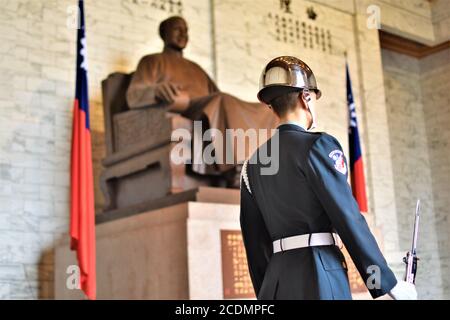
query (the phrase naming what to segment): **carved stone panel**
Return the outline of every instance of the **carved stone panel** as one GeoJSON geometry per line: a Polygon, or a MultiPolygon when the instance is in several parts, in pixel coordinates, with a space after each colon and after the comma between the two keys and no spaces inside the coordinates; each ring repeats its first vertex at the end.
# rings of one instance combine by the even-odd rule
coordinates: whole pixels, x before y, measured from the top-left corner
{"type": "Polygon", "coordinates": [[[241,232],[234,230],[221,230],[222,262],[223,290],[224,299],[231,299],[254,298],[255,294],[248,270],[246,255],[241,232]]]}

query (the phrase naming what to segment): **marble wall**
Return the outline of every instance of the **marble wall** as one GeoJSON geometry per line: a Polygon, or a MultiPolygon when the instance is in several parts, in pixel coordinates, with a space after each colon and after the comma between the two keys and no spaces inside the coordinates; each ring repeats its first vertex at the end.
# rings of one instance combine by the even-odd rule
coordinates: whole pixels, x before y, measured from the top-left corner
{"type": "Polygon", "coordinates": [[[376,9],[379,13],[380,21],[383,29],[397,35],[430,45],[436,45],[448,40],[450,33],[450,13],[448,8],[450,7],[450,0],[434,0],[430,1],[424,0],[372,0],[368,1],[364,0],[308,0],[312,3],[318,3],[340,11],[352,14],[356,12],[372,15],[376,9]]]}
{"type": "Polygon", "coordinates": [[[449,11],[450,4],[450,0],[435,0],[431,6],[432,16],[432,21],[434,26],[435,42],[440,43],[446,41],[450,38],[450,9],[449,11]]]}
{"type": "MultiPolygon", "coordinates": [[[[397,117],[405,121],[400,112],[392,113],[385,98],[390,92],[384,81],[378,30],[367,28],[367,8],[374,3],[381,7],[382,28],[425,42],[434,42],[436,38],[433,26],[447,22],[443,9],[433,11],[428,1],[360,0],[292,0],[291,13],[284,13],[278,0],[248,1],[229,0],[183,0],[183,13],[190,25],[190,42],[185,56],[200,64],[216,81],[221,89],[246,100],[255,101],[259,75],[265,63],[273,57],[283,54],[292,54],[304,59],[314,70],[324,94],[319,106],[319,128],[336,136],[347,151],[347,109],[345,97],[345,51],[350,68],[365,160],[369,206],[368,220],[381,230],[386,257],[400,276],[403,271],[401,259],[409,233],[409,204],[406,200],[408,183],[396,180],[399,169],[411,174],[413,167],[398,168],[398,153],[392,147],[392,121],[397,117]],[[287,25],[286,41],[283,32],[277,32],[276,18],[281,25],[284,17],[287,25]],[[305,9],[314,6],[316,20],[309,19],[305,9]],[[397,203],[397,192],[402,201],[397,203]]],[[[2,42],[0,56],[0,298],[53,298],[53,245],[68,229],[69,161],[74,88],[75,44],[76,31],[66,25],[73,13],[74,0],[0,0],[0,36],[2,42]]],[[[100,161],[104,154],[102,101],[100,82],[114,71],[132,72],[143,55],[161,50],[162,43],[157,34],[157,26],[164,17],[178,13],[178,8],[172,8],[162,0],[117,0],[103,1],[85,0],[87,30],[91,115],[96,185],[101,168],[100,161]]],[[[418,146],[398,146],[406,152],[424,144],[429,147],[428,161],[432,169],[418,180],[441,190],[447,190],[449,166],[444,160],[449,135],[443,119],[437,114],[441,107],[422,108],[428,122],[415,129],[409,126],[405,132],[426,131],[428,141],[420,140],[418,146]],[[433,129],[445,135],[434,136],[433,129]]],[[[436,226],[448,229],[447,199],[439,192],[424,190],[422,185],[413,192],[426,192],[436,226]]],[[[424,78],[423,97],[426,90],[439,92],[432,99],[442,99],[440,92],[446,92],[444,85],[434,87],[434,82],[444,83],[449,71],[434,66],[424,78]]],[[[439,255],[433,254],[431,244],[427,249],[427,255],[439,269],[449,265],[448,258],[443,252],[449,241],[430,235],[426,238],[438,242],[439,255]]],[[[427,297],[439,297],[439,292],[422,284],[427,297]]],[[[96,206],[101,207],[103,200],[97,187],[96,206]]],[[[420,120],[418,104],[412,104],[415,117],[420,120]]],[[[402,79],[394,69],[391,80],[402,79]]],[[[401,130],[399,144],[407,138],[401,130]]],[[[402,88],[407,96],[411,91],[409,87],[402,88]]],[[[440,282],[436,274],[432,284],[440,282]]],[[[436,4],[445,8],[441,0],[436,4]]],[[[433,233],[431,225],[426,232],[433,233]]]]}
{"type": "Polygon", "coordinates": [[[446,299],[450,299],[450,279],[448,275],[450,271],[450,200],[449,196],[450,192],[450,88],[450,49],[428,56],[420,61],[422,101],[423,105],[425,124],[428,142],[428,146],[427,150],[429,154],[435,215],[435,232],[437,236],[437,243],[440,256],[441,271],[443,284],[444,296],[446,299]]]}
{"type": "MultiPolygon", "coordinates": [[[[441,189],[437,189],[432,171],[438,169],[433,163],[433,150],[445,150],[440,144],[438,148],[431,146],[429,130],[443,130],[442,126],[438,126],[434,123],[429,128],[426,121],[427,107],[424,103],[427,99],[428,94],[423,91],[422,61],[411,57],[389,51],[383,50],[383,63],[389,126],[390,144],[392,157],[400,249],[405,252],[409,250],[411,243],[411,234],[414,221],[415,200],[420,197],[422,204],[422,217],[420,227],[419,245],[420,265],[417,287],[421,298],[443,298],[443,276],[448,270],[441,265],[448,249],[439,246],[445,234],[439,231],[438,224],[440,219],[449,215],[448,210],[435,209],[435,198],[446,193],[441,189]]],[[[435,86],[437,78],[429,79],[429,85],[435,86]]],[[[432,105],[446,106],[441,102],[432,105]]]]}

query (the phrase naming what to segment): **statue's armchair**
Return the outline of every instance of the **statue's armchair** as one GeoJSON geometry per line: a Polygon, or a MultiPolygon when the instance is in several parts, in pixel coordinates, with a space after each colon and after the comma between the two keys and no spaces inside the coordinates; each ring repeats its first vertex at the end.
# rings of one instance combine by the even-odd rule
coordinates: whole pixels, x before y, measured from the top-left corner
{"type": "MultiPolygon", "coordinates": [[[[184,191],[203,185],[210,185],[211,182],[207,176],[189,174],[189,169],[185,164],[178,165],[173,163],[170,158],[171,149],[179,142],[171,142],[172,131],[178,128],[182,128],[192,131],[192,121],[175,113],[167,112],[167,107],[157,106],[130,110],[126,101],[126,92],[131,80],[132,74],[114,73],[102,82],[105,130],[106,156],[103,161],[104,169],[100,178],[100,185],[105,198],[104,211],[109,211],[126,208],[133,208],[137,211],[144,210],[146,206],[151,200],[163,197],[168,194],[184,191]]],[[[191,141],[184,139],[186,149],[191,147],[191,141]]]]}

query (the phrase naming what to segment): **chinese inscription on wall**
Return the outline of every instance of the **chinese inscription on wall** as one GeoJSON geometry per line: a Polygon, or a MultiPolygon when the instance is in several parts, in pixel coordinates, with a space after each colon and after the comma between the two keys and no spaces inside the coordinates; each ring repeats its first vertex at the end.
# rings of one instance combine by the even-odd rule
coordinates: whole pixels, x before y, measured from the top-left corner
{"type": "Polygon", "coordinates": [[[246,255],[241,232],[234,230],[221,230],[222,263],[223,289],[224,299],[254,298],[255,296],[252,284],[248,270],[246,255]]]}
{"type": "Polygon", "coordinates": [[[183,12],[183,4],[181,0],[127,0],[127,2],[131,2],[132,5],[148,6],[154,9],[166,12],[172,14],[176,14],[181,15],[183,12]]]}
{"type": "Polygon", "coordinates": [[[287,14],[268,13],[267,17],[269,21],[270,28],[272,29],[277,41],[293,44],[300,45],[306,48],[318,50],[331,53],[332,51],[332,36],[330,30],[324,28],[302,20],[295,18],[295,16],[287,14]]]}

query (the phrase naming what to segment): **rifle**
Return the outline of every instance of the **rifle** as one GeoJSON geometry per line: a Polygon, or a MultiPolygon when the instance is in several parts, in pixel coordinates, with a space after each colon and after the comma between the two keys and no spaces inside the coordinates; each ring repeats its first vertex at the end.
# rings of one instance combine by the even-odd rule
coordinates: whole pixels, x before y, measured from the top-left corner
{"type": "Polygon", "coordinates": [[[410,251],[406,253],[406,257],[403,258],[403,260],[406,265],[405,281],[412,284],[415,284],[416,275],[417,271],[417,262],[419,259],[416,253],[417,243],[419,224],[420,203],[420,199],[416,203],[415,219],[414,224],[413,237],[411,249],[410,251]]]}

